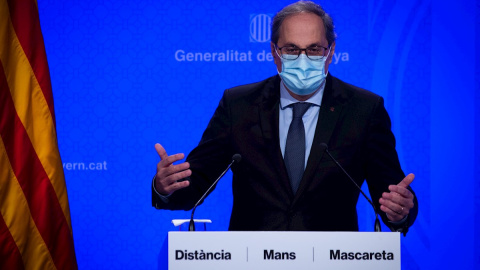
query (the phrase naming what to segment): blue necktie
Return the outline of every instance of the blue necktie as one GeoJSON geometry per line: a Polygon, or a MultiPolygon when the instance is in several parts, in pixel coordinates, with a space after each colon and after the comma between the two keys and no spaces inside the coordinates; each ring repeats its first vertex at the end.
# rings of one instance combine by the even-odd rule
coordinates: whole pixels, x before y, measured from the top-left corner
{"type": "Polygon", "coordinates": [[[305,165],[305,131],[302,118],[305,113],[311,105],[311,103],[295,103],[291,105],[293,109],[293,117],[288,131],[286,143],[284,160],[294,195],[297,191],[301,180],[303,176],[305,165]]]}

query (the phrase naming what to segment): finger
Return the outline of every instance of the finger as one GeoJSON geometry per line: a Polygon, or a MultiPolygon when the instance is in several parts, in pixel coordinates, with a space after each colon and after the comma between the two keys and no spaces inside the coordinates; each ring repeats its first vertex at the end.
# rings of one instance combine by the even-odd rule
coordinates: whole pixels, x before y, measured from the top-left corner
{"type": "Polygon", "coordinates": [[[406,215],[400,214],[383,205],[381,205],[380,208],[380,210],[384,212],[391,221],[398,221],[402,220],[405,216],[406,215]]]}
{"type": "Polygon", "coordinates": [[[400,204],[399,205],[404,201],[404,198],[398,194],[394,193],[390,193],[384,192],[386,193],[383,193],[381,198],[387,201],[390,201],[396,204],[400,204]]]}
{"type": "Polygon", "coordinates": [[[177,182],[171,185],[167,188],[168,194],[172,194],[174,192],[181,189],[188,187],[190,182],[188,181],[180,181],[182,182],[177,182]]]}
{"type": "Polygon", "coordinates": [[[391,192],[399,195],[406,198],[413,198],[413,195],[410,190],[401,186],[396,185],[392,185],[388,187],[391,192]]]}
{"type": "Polygon", "coordinates": [[[380,209],[384,212],[386,213],[387,217],[390,221],[399,221],[403,219],[405,217],[403,216],[398,214],[392,211],[386,207],[384,206],[380,206],[380,209]]]}
{"type": "Polygon", "coordinates": [[[405,188],[409,186],[412,182],[414,180],[415,176],[413,173],[411,173],[407,175],[398,185],[399,186],[401,186],[405,188]]]}
{"type": "Polygon", "coordinates": [[[397,213],[389,208],[383,205],[381,205],[380,208],[380,210],[384,212],[391,218],[395,219],[400,217],[401,215],[397,213]]]}
{"type": "Polygon", "coordinates": [[[384,199],[385,198],[380,198],[379,203],[380,201],[381,206],[383,206],[389,209],[397,214],[402,215],[406,214],[406,212],[405,210],[409,211],[409,209],[402,205],[396,203],[390,200],[384,199]]]}
{"type": "Polygon", "coordinates": [[[160,178],[168,177],[168,176],[179,172],[184,171],[190,168],[190,164],[188,162],[184,162],[176,165],[171,165],[167,167],[159,167],[157,174],[160,178]]]}
{"type": "Polygon", "coordinates": [[[183,153],[179,153],[177,154],[171,155],[164,158],[158,163],[159,168],[163,167],[167,167],[174,163],[175,162],[184,159],[184,155],[183,153]]]}
{"type": "Polygon", "coordinates": [[[157,143],[156,145],[155,143],[155,148],[158,154],[162,160],[167,157],[168,157],[168,155],[166,151],[161,144],[157,143]]]}
{"type": "Polygon", "coordinates": [[[161,185],[165,187],[177,181],[179,181],[191,175],[191,170],[186,170],[177,172],[167,175],[162,171],[158,173],[157,174],[156,176],[161,185]]]}
{"type": "MultiPolygon", "coordinates": [[[[187,170],[180,172],[170,175],[167,177],[162,177],[157,175],[156,180],[156,187],[159,192],[163,194],[170,194],[177,189],[173,188],[173,191],[171,186],[175,187],[178,186],[177,183],[185,182],[189,182],[187,181],[179,181],[186,178],[190,176],[191,174],[191,170],[187,170]]],[[[179,186],[182,187],[182,185],[179,186]]]]}
{"type": "MultiPolygon", "coordinates": [[[[381,199],[385,200],[386,201],[390,201],[395,204],[399,206],[399,207],[403,207],[409,210],[414,207],[413,198],[407,198],[403,197],[398,194],[394,193],[383,193],[381,199]]],[[[393,210],[399,209],[397,208],[393,208],[393,210]]]]}

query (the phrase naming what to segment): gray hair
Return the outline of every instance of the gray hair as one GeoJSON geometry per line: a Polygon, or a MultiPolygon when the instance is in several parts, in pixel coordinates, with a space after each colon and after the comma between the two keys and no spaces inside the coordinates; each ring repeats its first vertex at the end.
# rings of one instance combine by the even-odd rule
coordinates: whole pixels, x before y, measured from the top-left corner
{"type": "Polygon", "coordinates": [[[275,45],[278,42],[280,33],[280,28],[284,20],[288,17],[296,14],[303,13],[312,13],[318,15],[322,19],[324,26],[325,30],[326,38],[328,42],[329,46],[334,42],[337,36],[334,30],[334,26],[333,21],[329,14],[325,12],[321,6],[311,1],[299,1],[285,7],[277,13],[274,17],[272,21],[271,32],[271,40],[275,45]]]}

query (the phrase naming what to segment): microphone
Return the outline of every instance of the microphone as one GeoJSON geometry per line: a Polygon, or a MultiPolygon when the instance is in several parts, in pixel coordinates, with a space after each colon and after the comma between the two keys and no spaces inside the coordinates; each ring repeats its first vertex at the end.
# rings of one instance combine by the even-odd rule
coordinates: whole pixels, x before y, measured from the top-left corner
{"type": "Polygon", "coordinates": [[[232,156],[232,161],[216,180],[213,183],[202,196],[194,206],[191,215],[191,217],[189,225],[189,231],[195,231],[194,218],[194,213],[197,207],[200,203],[224,175],[231,167],[235,162],[238,163],[241,161],[241,155],[237,153],[232,156]]]}
{"type": "Polygon", "coordinates": [[[330,153],[328,150],[328,147],[326,143],[320,143],[320,147],[325,149],[323,151],[327,153],[328,155],[343,172],[351,181],[358,189],[365,198],[370,204],[373,208],[376,217],[375,222],[375,226],[374,228],[375,232],[381,232],[381,227],[376,208],[373,203],[362,190],[354,180],[339,163],[330,153]]]}

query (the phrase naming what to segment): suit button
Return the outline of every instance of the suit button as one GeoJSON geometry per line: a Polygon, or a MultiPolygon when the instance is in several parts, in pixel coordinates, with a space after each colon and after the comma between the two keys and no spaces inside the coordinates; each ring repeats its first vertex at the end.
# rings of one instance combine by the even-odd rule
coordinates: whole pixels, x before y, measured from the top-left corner
{"type": "Polygon", "coordinates": [[[293,211],[289,211],[287,215],[288,225],[288,230],[295,230],[293,229],[297,226],[295,224],[299,223],[298,222],[296,219],[297,213],[293,211]]]}

